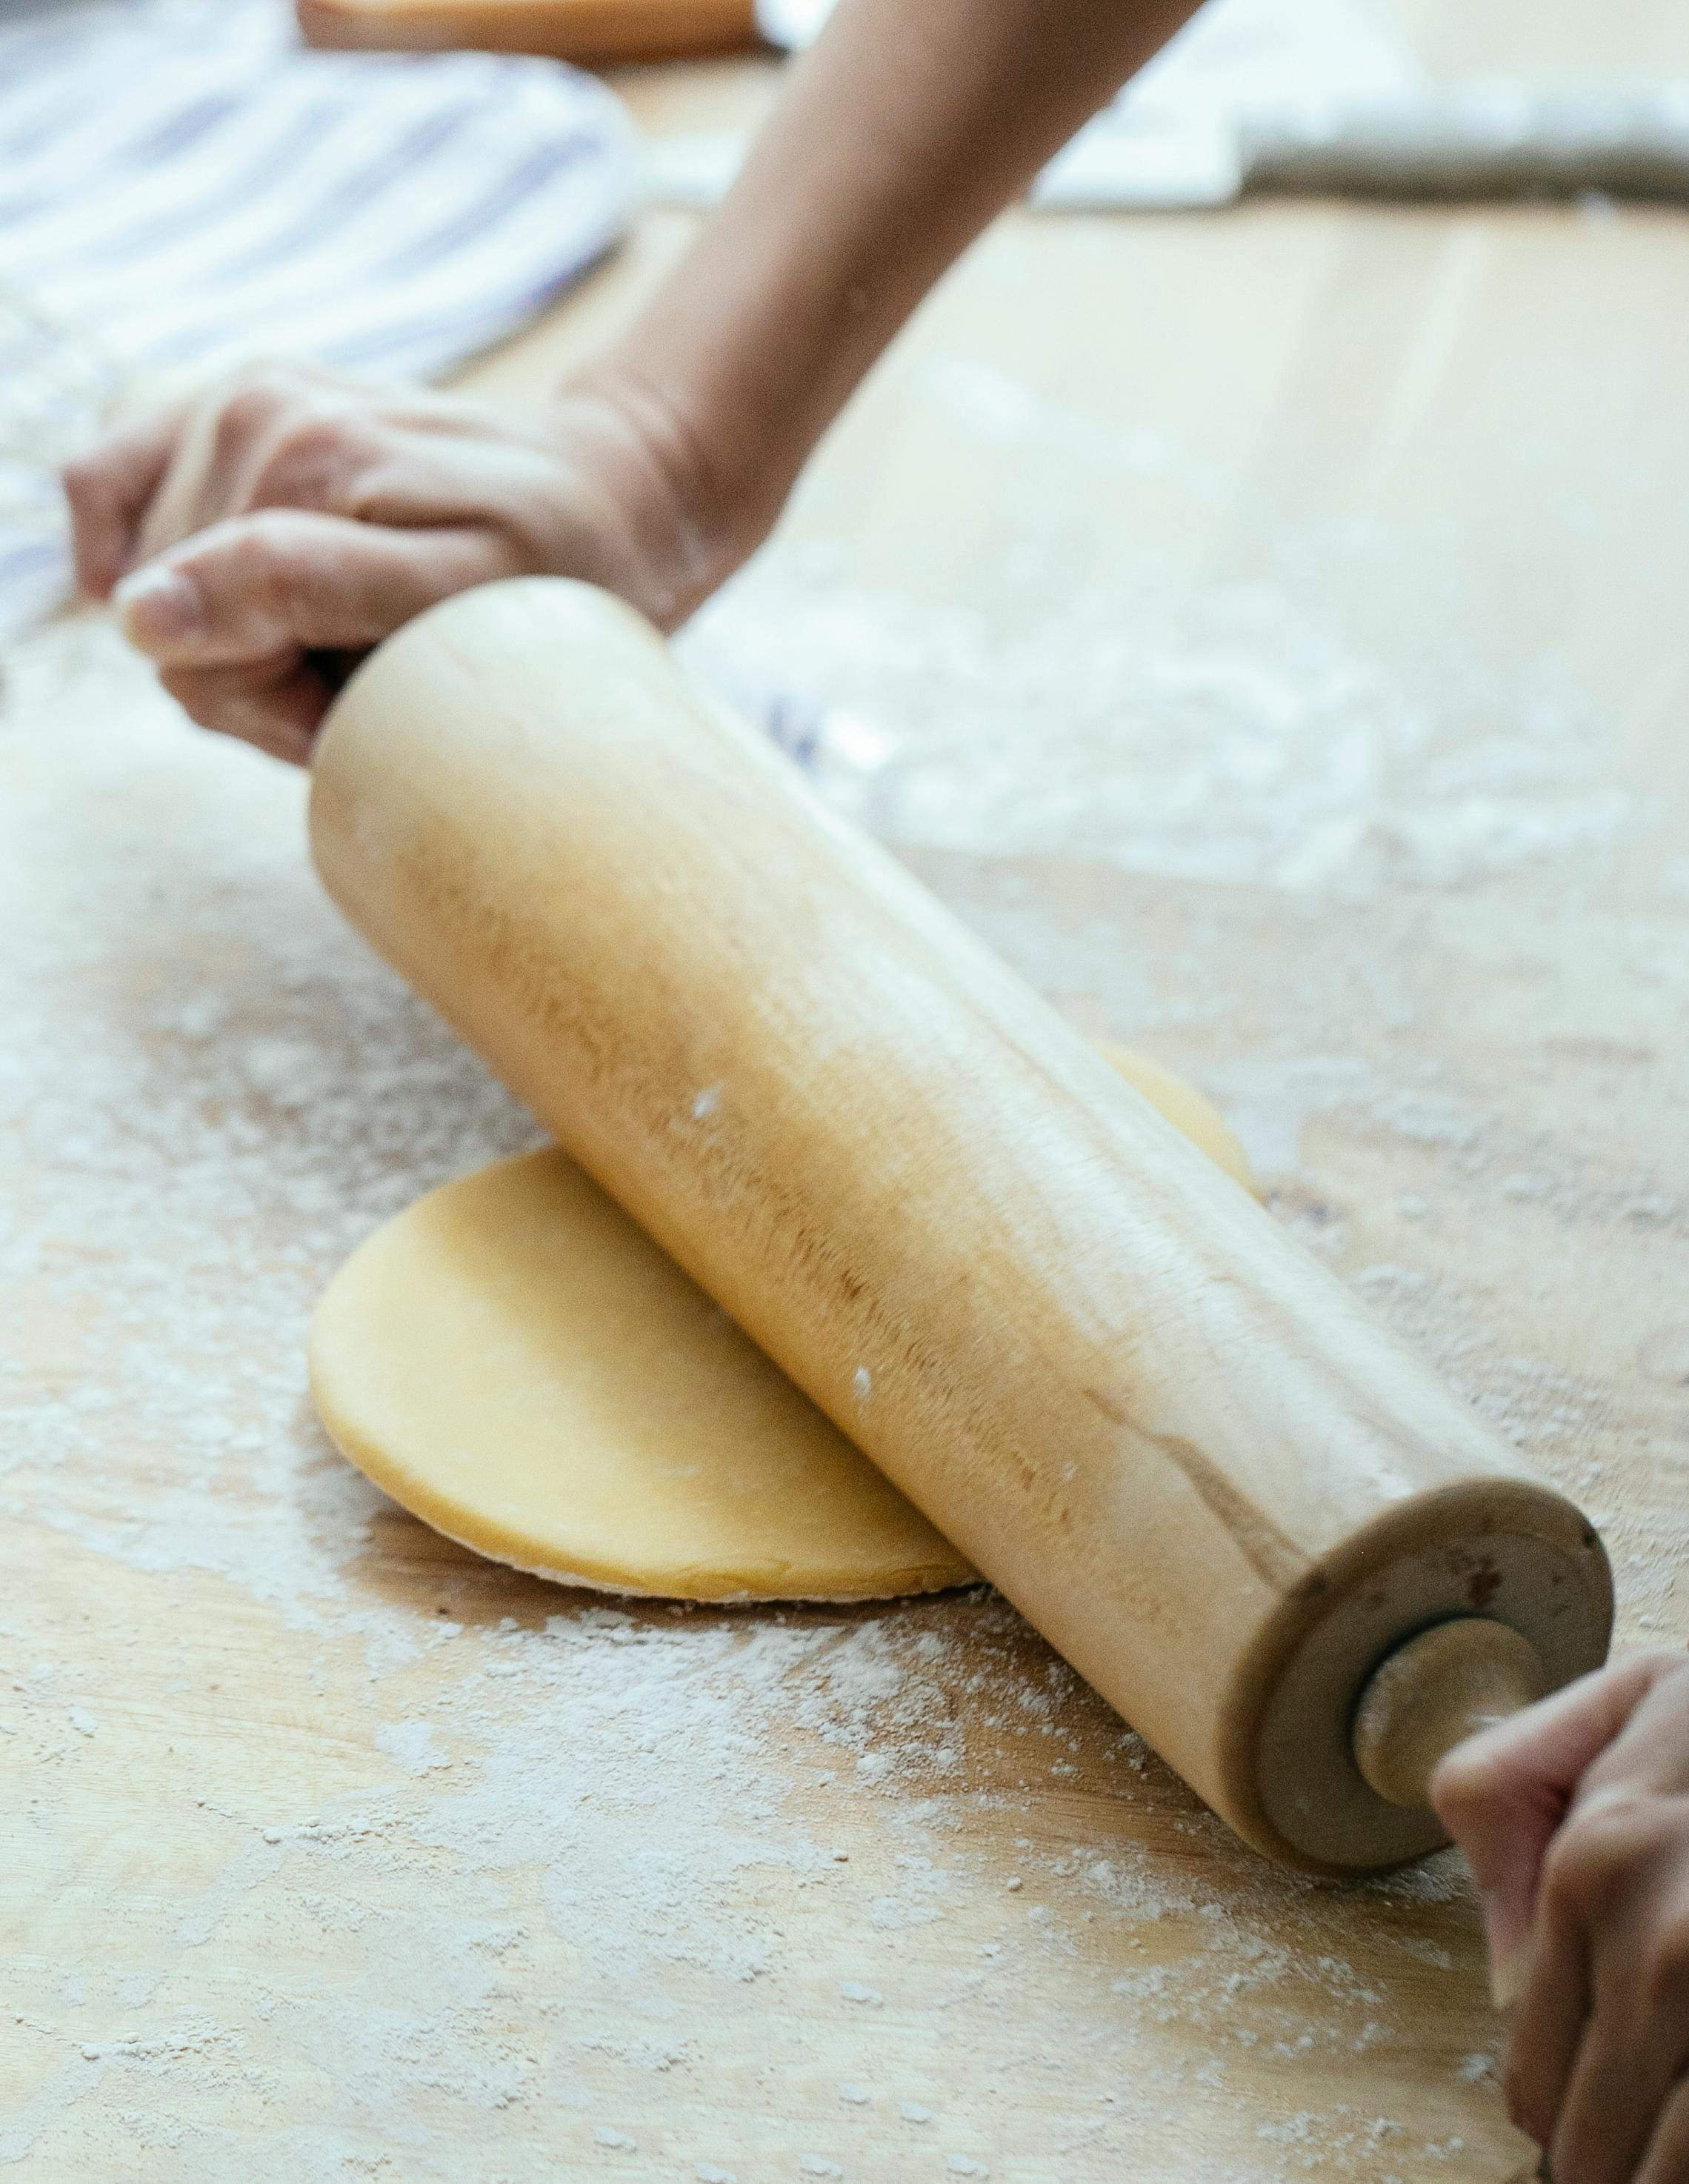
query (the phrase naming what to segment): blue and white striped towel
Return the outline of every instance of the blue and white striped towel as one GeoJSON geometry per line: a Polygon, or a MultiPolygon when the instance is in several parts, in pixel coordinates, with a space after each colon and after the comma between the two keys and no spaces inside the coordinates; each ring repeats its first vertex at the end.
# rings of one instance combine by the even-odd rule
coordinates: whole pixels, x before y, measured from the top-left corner
{"type": "Polygon", "coordinates": [[[433,376],[510,331],[605,250],[624,227],[638,186],[634,141],[618,101],[598,81],[552,61],[479,55],[365,56],[299,49],[285,0],[98,0],[50,8],[0,0],[0,634],[21,627],[66,595],[68,566],[56,469],[124,391],[159,371],[215,371],[258,356],[287,356],[378,376],[433,376]]]}

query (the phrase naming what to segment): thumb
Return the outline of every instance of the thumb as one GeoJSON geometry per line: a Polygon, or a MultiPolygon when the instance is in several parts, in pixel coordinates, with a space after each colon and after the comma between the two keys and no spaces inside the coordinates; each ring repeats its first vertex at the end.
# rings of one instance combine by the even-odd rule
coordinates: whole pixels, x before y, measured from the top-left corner
{"type": "Polygon", "coordinates": [[[179,670],[225,667],[315,649],[358,650],[371,647],[419,612],[451,593],[516,571],[504,543],[488,531],[467,528],[393,529],[304,510],[270,510],[213,524],[131,574],[113,593],[126,636],[163,667],[179,670]]]}
{"type": "Polygon", "coordinates": [[[1645,1658],[1602,1668],[1457,1747],[1439,1765],[1430,1785],[1433,1808],[1468,1858],[1481,1895],[1493,1997],[1500,2010],[1513,1999],[1524,1974],[1543,1858],[1586,1769],[1615,1738],[1659,1674],[1657,1662],[1645,1658]]]}

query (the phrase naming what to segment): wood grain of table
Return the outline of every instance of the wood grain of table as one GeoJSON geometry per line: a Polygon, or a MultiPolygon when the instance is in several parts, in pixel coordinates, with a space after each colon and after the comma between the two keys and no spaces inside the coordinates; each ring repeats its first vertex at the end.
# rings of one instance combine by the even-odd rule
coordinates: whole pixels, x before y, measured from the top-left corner
{"type": "MultiPolygon", "coordinates": [[[[989,1592],[869,1610],[680,1613],[562,1591],[477,1561],[384,1502],[338,1461],[309,1412],[302,1338],[313,1297],[356,1238],[432,1183],[532,1140],[528,1121],[334,919],[308,871],[297,779],[186,730],[99,626],[73,623],[19,649],[0,715],[0,1426],[9,1574],[0,1615],[7,1988],[0,2019],[0,2164],[43,2184],[803,2178],[930,2184],[1281,2184],[1306,2176],[1491,2184],[1529,2171],[1501,2110],[1474,1910],[1453,1860],[1353,1889],[1309,1885],[1258,1866],[989,1592]]],[[[1077,1021],[1186,1071],[1233,1117],[1290,1226],[1598,1517],[1614,1555],[1624,1642],[1683,1642],[1689,1443],[1689,805],[1685,231],[1673,214],[1518,207],[1441,212],[1255,203],[1212,218],[1005,220],[943,287],[831,436],[777,538],[689,639],[694,656],[871,727],[888,761],[858,792],[913,868],[1077,1021]]],[[[1459,10],[1424,1],[1408,19],[1436,65],[1689,66],[1689,34],[1665,8],[1459,10]]],[[[605,337],[684,238],[683,219],[653,214],[621,258],[477,376],[484,392],[521,399],[605,337]]],[[[653,126],[714,126],[766,99],[771,64],[750,60],[625,79],[653,126]]]]}

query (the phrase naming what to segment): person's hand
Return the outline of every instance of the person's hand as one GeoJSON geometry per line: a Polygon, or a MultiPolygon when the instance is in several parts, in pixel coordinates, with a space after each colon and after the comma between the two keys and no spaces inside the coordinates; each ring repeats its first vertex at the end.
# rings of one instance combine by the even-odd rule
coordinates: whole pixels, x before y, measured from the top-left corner
{"type": "Polygon", "coordinates": [[[1512,2120],[1546,2149],[1552,2184],[1689,2184],[1689,1657],[1656,1652],[1611,1664],[1456,1748],[1435,1774],[1431,1796],[1440,1818],[1467,1854],[1482,1896],[1493,1983],[1510,2024],[1504,2089],[1512,2120]]]}
{"type": "Polygon", "coordinates": [[[78,580],[91,598],[113,598],[127,635],[158,664],[163,682],[195,721],[302,763],[333,693],[324,656],[360,653],[447,594],[501,577],[541,571],[582,577],[616,591],[666,629],[683,618],[756,542],[710,514],[708,490],[684,434],[659,402],[624,389],[566,394],[532,414],[508,414],[413,387],[376,387],[303,368],[256,368],[115,431],[66,471],[78,580]]]}
{"type": "Polygon", "coordinates": [[[307,756],[339,655],[358,654],[441,596],[501,575],[543,571],[594,580],[671,628],[723,580],[770,530],[817,443],[934,282],[1055,153],[1194,12],[1195,0],[924,0],[915,36],[906,0],[844,0],[800,63],[731,192],[591,373],[525,422],[415,391],[376,392],[309,371],[259,370],[116,433],[69,472],[79,578],[93,598],[116,594],[125,624],[193,717],[296,760],[307,756]]]}

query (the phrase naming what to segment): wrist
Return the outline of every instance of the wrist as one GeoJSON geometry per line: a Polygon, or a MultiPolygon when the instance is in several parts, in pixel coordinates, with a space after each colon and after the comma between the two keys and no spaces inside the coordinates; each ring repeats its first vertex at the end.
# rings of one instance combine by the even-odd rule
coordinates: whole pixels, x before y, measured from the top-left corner
{"type": "Polygon", "coordinates": [[[677,625],[748,559],[772,530],[790,488],[790,478],[750,476],[725,456],[730,436],[717,432],[684,401],[665,390],[657,376],[629,357],[611,354],[560,387],[555,401],[573,437],[585,428],[599,449],[603,482],[623,510],[646,571],[649,597],[638,602],[666,629],[677,625]]]}

